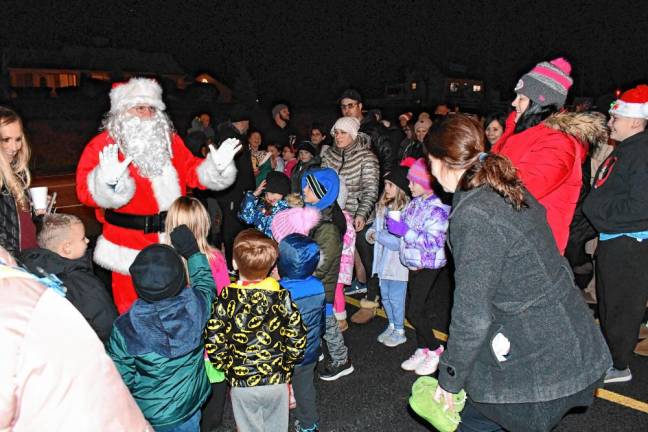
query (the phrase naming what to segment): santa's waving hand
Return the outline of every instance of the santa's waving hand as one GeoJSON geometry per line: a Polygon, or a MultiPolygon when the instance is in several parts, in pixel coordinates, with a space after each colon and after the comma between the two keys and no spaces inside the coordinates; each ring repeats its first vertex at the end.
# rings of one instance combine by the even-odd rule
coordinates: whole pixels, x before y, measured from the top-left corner
{"type": "Polygon", "coordinates": [[[96,208],[97,219],[103,224],[103,234],[99,237],[94,253],[95,262],[113,272],[112,286],[115,303],[120,313],[124,313],[137,298],[129,273],[129,268],[138,252],[150,244],[160,242],[167,210],[175,199],[186,194],[188,188],[219,190],[225,189],[235,181],[237,172],[232,158],[241,149],[238,140],[229,140],[223,143],[218,150],[212,149],[206,159],[194,158],[176,133],[165,111],[161,88],[155,80],[144,78],[132,78],[126,83],[115,85],[110,93],[111,108],[103,123],[103,131],[88,143],[80,159],[76,174],[77,195],[83,204],[96,208]]]}

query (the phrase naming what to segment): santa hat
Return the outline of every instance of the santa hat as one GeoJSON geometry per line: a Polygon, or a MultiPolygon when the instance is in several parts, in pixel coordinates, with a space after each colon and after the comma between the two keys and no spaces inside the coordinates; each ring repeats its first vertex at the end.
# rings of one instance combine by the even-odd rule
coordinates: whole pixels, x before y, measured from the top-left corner
{"type": "Polygon", "coordinates": [[[648,85],[642,84],[623,93],[620,98],[613,103],[609,111],[610,114],[624,117],[648,119],[648,85]]]}
{"type": "Polygon", "coordinates": [[[565,59],[561,57],[550,61],[538,63],[531,71],[521,77],[514,89],[516,93],[524,95],[541,106],[556,105],[560,107],[564,105],[569,88],[573,85],[573,81],[570,76],[571,70],[571,64],[565,59]]]}
{"type": "Polygon", "coordinates": [[[296,208],[288,209],[278,212],[273,218],[271,225],[271,231],[274,239],[279,243],[288,235],[296,233],[306,235],[316,226],[320,219],[320,212],[314,207],[305,207],[301,208],[296,208]]]}
{"type": "Polygon", "coordinates": [[[116,113],[124,109],[129,109],[137,105],[144,105],[153,107],[160,111],[164,111],[166,107],[162,99],[162,90],[160,86],[154,79],[146,78],[132,78],[127,82],[114,83],[110,92],[111,113],[116,113]]]}

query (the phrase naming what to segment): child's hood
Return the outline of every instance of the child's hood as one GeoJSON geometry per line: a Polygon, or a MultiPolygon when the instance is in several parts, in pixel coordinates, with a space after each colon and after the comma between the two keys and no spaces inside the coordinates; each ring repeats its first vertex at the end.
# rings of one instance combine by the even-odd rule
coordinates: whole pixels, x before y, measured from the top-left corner
{"type": "Polygon", "coordinates": [[[283,239],[279,244],[279,258],[277,264],[279,273],[282,278],[293,279],[305,279],[312,275],[317,267],[320,259],[320,249],[317,243],[305,235],[299,234],[290,234],[283,239]]]}
{"type": "Polygon", "coordinates": [[[42,248],[37,248],[33,249],[29,249],[23,252],[20,258],[21,262],[25,264],[35,274],[39,275],[37,268],[42,268],[45,272],[55,274],[65,274],[77,271],[92,271],[92,267],[91,262],[87,254],[80,258],[76,259],[68,259],[61,256],[50,250],[42,248]]]}
{"type": "Polygon", "coordinates": [[[136,301],[128,312],[117,319],[115,326],[122,334],[126,342],[128,351],[132,355],[141,355],[149,353],[155,353],[168,358],[176,358],[184,355],[202,346],[202,334],[207,317],[205,312],[207,308],[203,299],[191,288],[185,288],[176,296],[156,302],[149,303],[140,299],[136,301]]]}

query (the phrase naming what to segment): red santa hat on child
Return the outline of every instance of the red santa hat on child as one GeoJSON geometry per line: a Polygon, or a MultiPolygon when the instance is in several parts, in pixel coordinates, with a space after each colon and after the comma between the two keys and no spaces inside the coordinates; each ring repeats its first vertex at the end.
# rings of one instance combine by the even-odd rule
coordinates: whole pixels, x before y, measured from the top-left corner
{"type": "Polygon", "coordinates": [[[111,106],[110,113],[116,113],[124,109],[129,109],[138,105],[144,105],[153,107],[160,111],[164,111],[166,107],[162,99],[162,90],[160,86],[154,79],[146,78],[132,78],[127,82],[114,83],[110,92],[110,98],[111,106]]]}
{"type": "Polygon", "coordinates": [[[620,98],[613,103],[609,111],[610,114],[624,117],[635,118],[648,119],[648,85],[642,84],[623,93],[620,98]]]}

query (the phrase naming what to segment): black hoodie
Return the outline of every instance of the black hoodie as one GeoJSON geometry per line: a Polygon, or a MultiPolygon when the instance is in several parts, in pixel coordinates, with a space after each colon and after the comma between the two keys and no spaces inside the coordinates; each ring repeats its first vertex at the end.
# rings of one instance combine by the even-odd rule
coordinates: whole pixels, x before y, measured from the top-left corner
{"type": "Polygon", "coordinates": [[[65,258],[47,249],[37,248],[24,251],[20,259],[33,274],[40,275],[44,272],[56,275],[63,283],[67,289],[66,297],[84,317],[104,343],[109,339],[113,323],[118,314],[111,298],[105,286],[93,272],[91,262],[87,254],[81,258],[73,260],[65,258]]]}

